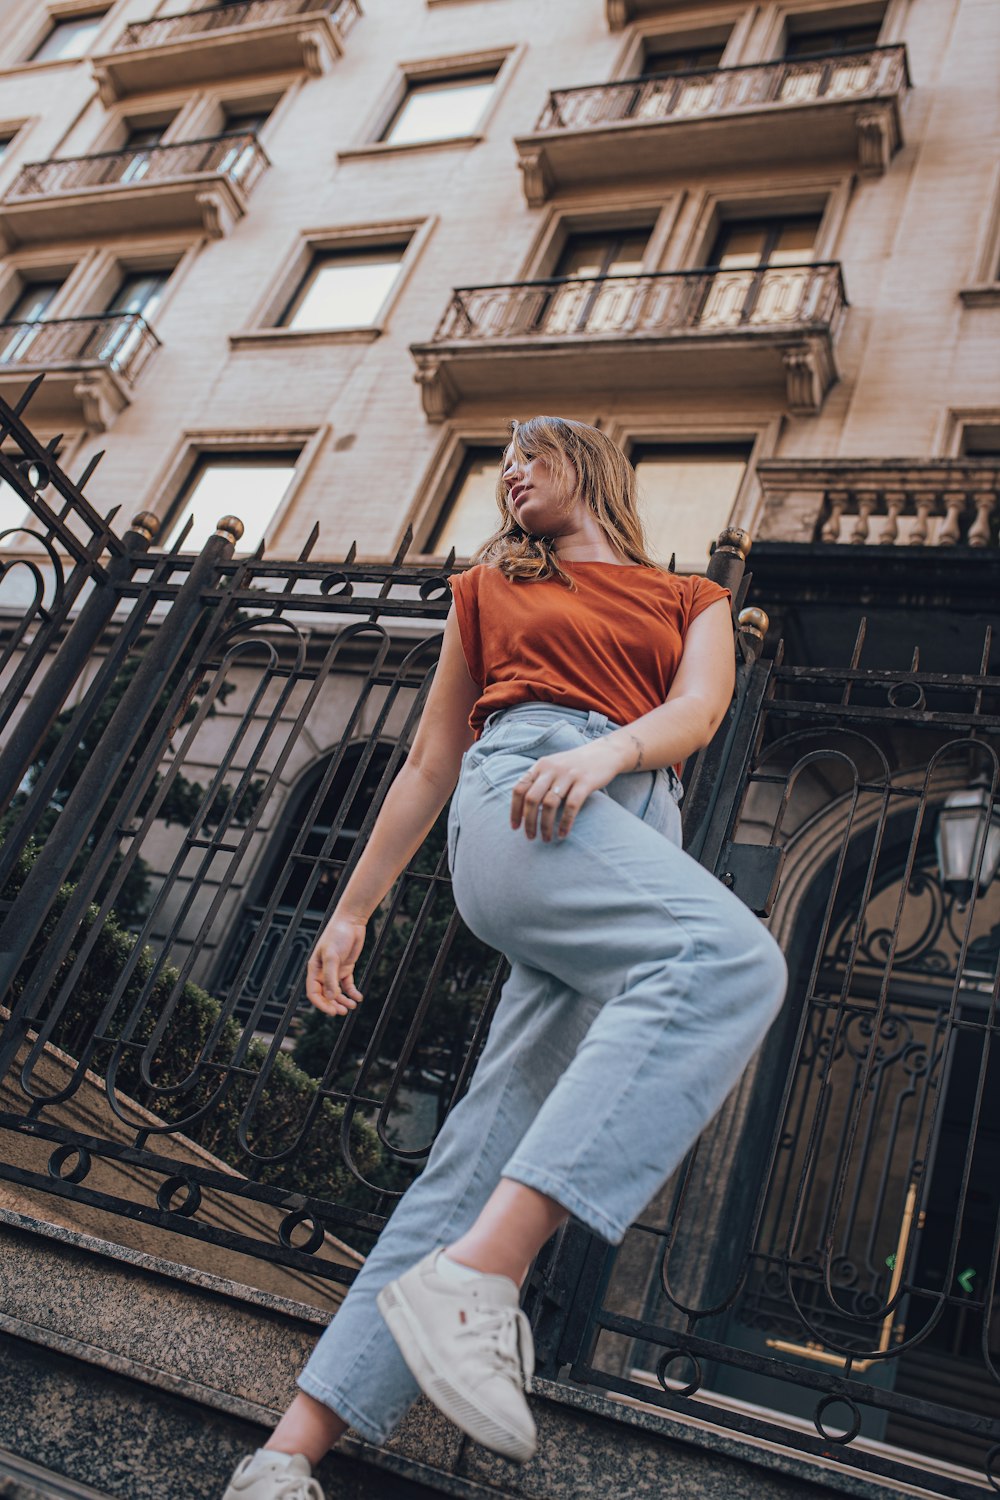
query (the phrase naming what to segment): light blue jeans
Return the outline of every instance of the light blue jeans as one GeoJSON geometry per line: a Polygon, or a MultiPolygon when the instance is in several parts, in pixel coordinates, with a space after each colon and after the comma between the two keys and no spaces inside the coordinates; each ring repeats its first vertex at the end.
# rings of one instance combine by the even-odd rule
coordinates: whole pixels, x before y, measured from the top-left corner
{"type": "Polygon", "coordinates": [[[433,1248],[453,1242],[472,1225],[501,1176],[527,1184],[558,1201],[596,1234],[615,1245],[674,1170],[732,1089],[781,1006],[787,978],[783,955],[764,927],[734,895],[680,848],[679,782],[672,770],[624,773],[586,800],[568,837],[547,843],[510,828],[512,787],[535,758],[588,743],[615,728],[602,713],[527,703],[490,716],[480,740],[466,753],[449,815],[449,856],[457,908],[473,933],[508,956],[512,966],[468,1093],[449,1114],[422,1173],[404,1195],[344,1301],[311,1356],[297,1383],[376,1445],[385,1441],[419,1392],[374,1304],[378,1290],[433,1248]]]}

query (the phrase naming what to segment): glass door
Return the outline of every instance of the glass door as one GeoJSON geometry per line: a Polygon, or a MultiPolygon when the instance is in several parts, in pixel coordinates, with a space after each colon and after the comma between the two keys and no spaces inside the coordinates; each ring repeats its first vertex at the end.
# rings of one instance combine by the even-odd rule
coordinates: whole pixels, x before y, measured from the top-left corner
{"type": "Polygon", "coordinates": [[[27,286],[0,326],[0,362],[11,363],[24,360],[31,346],[37,338],[39,330],[31,325],[43,322],[46,311],[62,286],[62,281],[35,282],[27,286]]]}
{"type": "Polygon", "coordinates": [[[635,279],[642,271],[649,230],[605,231],[572,235],[567,241],[553,274],[557,278],[572,278],[569,284],[555,289],[547,297],[538,321],[545,332],[559,334],[623,332],[633,325],[636,298],[642,294],[635,279]]]}

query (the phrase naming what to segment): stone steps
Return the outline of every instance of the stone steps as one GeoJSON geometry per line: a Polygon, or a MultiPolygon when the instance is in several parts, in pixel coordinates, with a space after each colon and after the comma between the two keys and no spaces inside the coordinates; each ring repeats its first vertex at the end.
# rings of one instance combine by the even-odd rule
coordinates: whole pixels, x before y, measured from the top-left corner
{"type": "MultiPolygon", "coordinates": [[[[0,1208],[0,1447],[58,1477],[68,1495],[90,1494],[96,1500],[218,1500],[239,1457],[262,1443],[296,1389],[295,1378],[328,1317],[321,1309],[0,1208]]],[[[649,1407],[617,1401],[589,1389],[539,1381],[532,1402],[540,1437],[539,1452],[521,1469],[466,1440],[427,1403],[419,1402],[385,1449],[375,1449],[349,1434],[323,1462],[318,1475],[330,1500],[414,1500],[443,1495],[459,1500],[726,1500],[821,1500],[846,1494],[872,1500],[929,1494],[889,1483],[649,1407]]]]}

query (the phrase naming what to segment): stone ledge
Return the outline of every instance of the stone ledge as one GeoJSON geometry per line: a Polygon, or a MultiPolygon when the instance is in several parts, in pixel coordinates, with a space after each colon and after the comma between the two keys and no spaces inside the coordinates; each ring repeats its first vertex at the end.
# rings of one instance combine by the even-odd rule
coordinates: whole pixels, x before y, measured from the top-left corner
{"type": "MultiPolygon", "coordinates": [[[[181,1483],[193,1442],[207,1481],[221,1488],[240,1454],[261,1443],[296,1389],[296,1379],[326,1318],[312,1307],[11,1212],[0,1212],[0,1326],[6,1330],[0,1362],[0,1446],[115,1496],[132,1496],[124,1476],[143,1474],[143,1500],[191,1500],[181,1483]],[[76,1429],[78,1407],[97,1440],[66,1449],[66,1429],[76,1429]]],[[[814,1500],[836,1496],[891,1500],[900,1495],[931,1497],[935,1492],[885,1481],[668,1411],[582,1388],[538,1380],[532,1402],[540,1434],[539,1453],[521,1468],[467,1441],[426,1402],[418,1402],[385,1449],[376,1449],[349,1434],[324,1463],[319,1477],[336,1480],[335,1496],[384,1500],[435,1493],[473,1500],[499,1494],[514,1500],[660,1500],[666,1487],[674,1500],[814,1500]]]]}

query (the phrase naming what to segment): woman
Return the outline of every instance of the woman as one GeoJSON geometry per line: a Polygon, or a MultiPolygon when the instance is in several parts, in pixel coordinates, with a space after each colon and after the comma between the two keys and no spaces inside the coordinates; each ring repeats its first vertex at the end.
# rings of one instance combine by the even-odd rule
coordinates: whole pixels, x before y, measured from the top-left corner
{"type": "Polygon", "coordinates": [[[375,1444],[385,1442],[420,1390],[474,1439],[520,1462],[532,1456],[536,1436],[527,1400],[534,1355],[518,1292],[535,1255],[571,1213],[613,1245],[673,1171],[731,1090],[778,1010],[787,980],[782,953],[747,908],[680,848],[679,763],[709,742],[727,711],[735,679],[728,592],[704,578],[669,575],[647,556],[636,509],[635,474],[623,453],[602,432],[578,422],[538,416],[514,428],[497,487],[501,523],[468,572],[450,579],[454,597],[432,686],[408,759],[389,790],[368,843],[308,964],[307,995],[329,1016],[347,1016],[364,1000],[353,979],[369,919],[452,795],[448,850],[457,907],[472,932],[507,955],[512,967],[470,1088],[448,1117],[421,1176],[408,1190],[298,1380],[301,1389],[265,1446],[239,1466],[224,1500],[323,1500],[310,1469],[349,1425],[375,1444]]]}

